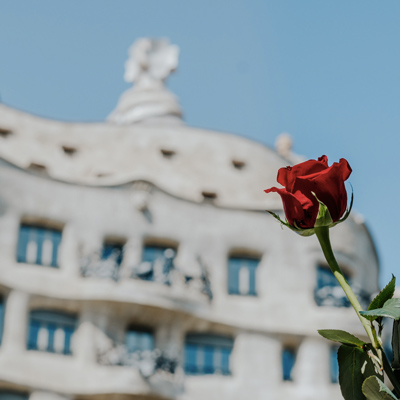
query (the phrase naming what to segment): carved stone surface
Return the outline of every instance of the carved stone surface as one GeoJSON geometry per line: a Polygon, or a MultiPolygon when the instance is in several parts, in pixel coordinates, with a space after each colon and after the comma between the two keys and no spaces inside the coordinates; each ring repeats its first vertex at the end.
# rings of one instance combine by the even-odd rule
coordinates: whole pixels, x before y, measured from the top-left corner
{"type": "MultiPolygon", "coordinates": [[[[241,137],[169,123],[179,109],[160,79],[158,87],[146,89],[137,83],[126,94],[115,115],[130,126],[119,126],[115,123],[70,123],[41,118],[0,104],[1,127],[13,133],[0,138],[0,248],[2,259],[0,274],[5,311],[0,356],[0,379],[4,387],[11,387],[42,400],[42,392],[53,392],[76,399],[119,399],[234,400],[253,399],[340,400],[339,386],[331,383],[329,375],[331,343],[317,336],[316,329],[333,327],[349,331],[360,337],[364,334],[351,309],[337,308],[329,310],[317,306],[313,296],[318,268],[324,260],[317,239],[303,239],[278,225],[264,209],[283,212],[280,196],[265,196],[263,189],[276,185],[276,170],[291,163],[268,147],[241,137]],[[185,364],[185,338],[192,333],[230,336],[234,343],[230,364],[232,375],[186,376],[184,393],[177,395],[179,377],[185,364]],[[29,331],[29,312],[35,309],[48,309],[77,315],[77,327],[71,339],[72,357],[26,350],[26,336],[29,331]],[[62,239],[58,251],[58,269],[18,263],[16,257],[20,223],[28,216],[62,225],[62,239]],[[179,353],[181,365],[173,374],[155,366],[151,357],[148,363],[138,360],[142,375],[133,367],[113,367],[111,363],[134,362],[113,342],[122,343],[128,328],[137,324],[153,331],[156,346],[179,353]],[[156,282],[130,281],[131,268],[139,264],[142,241],[176,242],[178,254],[166,275],[163,263],[159,263],[161,274],[155,273],[156,282]],[[228,291],[229,256],[237,253],[261,256],[256,275],[258,297],[231,295],[228,291]],[[107,237],[126,240],[124,259],[120,269],[110,260],[100,260],[103,253],[91,254],[107,237]],[[283,346],[296,346],[297,352],[294,382],[282,382],[281,356],[283,346]],[[211,278],[215,299],[211,305],[198,293],[204,289],[210,297],[209,282],[211,278]],[[97,347],[103,348],[100,355],[109,366],[98,365],[97,347]],[[216,193],[216,199],[204,202],[203,192],[216,193]],[[208,268],[203,272],[195,260],[198,254],[208,268]],[[46,171],[28,169],[32,164],[46,166],[46,171]],[[151,194],[144,185],[132,183],[140,180],[151,184],[151,194]],[[168,159],[162,150],[172,151],[175,155],[168,159]],[[245,162],[239,170],[232,161],[245,162]],[[153,220],[142,215],[150,210],[153,220]]],[[[339,262],[355,283],[370,294],[378,291],[379,260],[369,232],[362,220],[351,217],[331,231],[332,245],[339,262]]]]}
{"type": "Polygon", "coordinates": [[[134,83],[139,87],[151,87],[158,86],[162,82],[176,69],[178,65],[179,47],[175,45],[170,44],[169,40],[165,38],[157,39],[141,38],[136,40],[129,50],[129,57],[125,64],[125,73],[124,77],[125,81],[134,83]]]}
{"type": "MultiPolygon", "coordinates": [[[[104,187],[124,185],[130,188],[132,181],[145,180],[153,185],[154,190],[159,189],[174,196],[200,204],[204,202],[203,191],[215,192],[217,196],[213,201],[216,205],[236,209],[259,210],[282,210],[282,203],[279,196],[266,196],[263,190],[276,184],[276,172],[278,168],[286,166],[288,162],[280,157],[271,149],[238,136],[221,134],[184,125],[176,126],[165,125],[135,124],[128,127],[111,123],[77,123],[46,120],[0,104],[0,119],[2,126],[6,125],[16,134],[6,138],[1,138],[0,157],[19,168],[28,168],[33,162],[45,166],[47,177],[68,183],[104,187]],[[252,168],[243,168],[240,172],[229,162],[236,159],[243,161],[252,168]],[[160,153],[161,149],[174,150],[177,154],[169,160],[160,153]],[[63,149],[66,145],[77,150],[73,155],[65,153],[63,149]]],[[[3,214],[5,209],[1,206],[3,214]]]]}
{"type": "Polygon", "coordinates": [[[278,154],[283,157],[287,160],[294,164],[302,162],[306,160],[305,157],[297,154],[292,150],[293,144],[293,139],[291,135],[285,132],[283,132],[277,136],[275,143],[275,148],[278,154]]]}
{"type": "Polygon", "coordinates": [[[134,208],[140,211],[145,215],[150,212],[149,208],[149,204],[151,196],[152,186],[150,183],[142,181],[137,181],[132,184],[131,199],[134,208]]]}
{"type": "Polygon", "coordinates": [[[109,121],[120,124],[125,124],[148,121],[157,121],[162,118],[163,123],[170,121],[175,122],[180,122],[181,110],[176,97],[166,89],[164,83],[167,77],[177,68],[178,64],[179,49],[178,46],[170,44],[168,39],[164,38],[160,39],[140,38],[129,48],[129,57],[125,64],[125,73],[124,77],[126,81],[134,83],[134,87],[126,91],[121,97],[116,109],[112,112],[108,118],[109,121]]]}

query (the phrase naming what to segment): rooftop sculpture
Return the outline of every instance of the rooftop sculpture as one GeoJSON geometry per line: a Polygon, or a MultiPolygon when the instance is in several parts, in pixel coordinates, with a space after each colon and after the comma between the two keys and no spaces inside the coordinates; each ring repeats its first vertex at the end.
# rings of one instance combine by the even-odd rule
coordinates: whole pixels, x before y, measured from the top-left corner
{"type": "Polygon", "coordinates": [[[160,39],[140,38],[128,50],[129,57],[125,64],[125,73],[124,77],[125,81],[134,83],[138,86],[147,87],[158,86],[162,85],[171,72],[174,72],[178,65],[179,48],[175,45],[171,45],[168,40],[164,38],[160,39]]]}
{"type": "Polygon", "coordinates": [[[121,97],[116,108],[107,119],[111,122],[121,124],[127,124],[139,122],[150,121],[154,122],[161,118],[164,123],[170,120],[175,122],[180,121],[181,113],[180,107],[176,98],[165,86],[165,82],[168,76],[177,68],[178,64],[179,49],[178,46],[170,44],[169,40],[164,38],[158,39],[142,38],[135,41],[128,51],[129,57],[125,64],[125,72],[124,77],[125,81],[134,83],[133,88],[127,90],[121,97]]]}

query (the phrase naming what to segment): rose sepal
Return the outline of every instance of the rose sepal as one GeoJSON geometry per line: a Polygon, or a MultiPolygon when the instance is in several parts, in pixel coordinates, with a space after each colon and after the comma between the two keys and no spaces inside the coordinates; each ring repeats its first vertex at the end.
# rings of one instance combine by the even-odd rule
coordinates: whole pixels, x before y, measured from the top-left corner
{"type": "Polygon", "coordinates": [[[283,221],[279,216],[279,215],[271,211],[265,210],[270,214],[282,224],[298,234],[302,236],[310,236],[315,234],[315,228],[326,226],[330,228],[333,227],[347,219],[352,209],[354,197],[352,191],[351,195],[350,204],[345,213],[341,219],[335,222],[333,222],[330,214],[328,209],[325,204],[320,201],[316,196],[314,192],[313,194],[319,203],[319,209],[317,218],[315,224],[313,228],[306,228],[306,229],[298,227],[295,220],[294,222],[294,226],[290,225],[287,220],[283,221]]]}
{"type": "Polygon", "coordinates": [[[329,227],[333,226],[333,221],[329,211],[325,204],[320,201],[314,192],[311,192],[312,194],[318,202],[319,204],[319,208],[317,217],[313,228],[317,228],[325,226],[329,227]]]}
{"type": "Polygon", "coordinates": [[[279,215],[271,211],[267,210],[265,210],[269,213],[283,225],[300,235],[305,236],[310,236],[314,234],[314,228],[305,229],[301,228],[298,227],[296,223],[295,222],[295,226],[290,225],[287,220],[286,218],[284,222],[279,216],[279,215]]]}
{"type": "Polygon", "coordinates": [[[319,209],[317,218],[314,227],[315,228],[326,226],[329,228],[333,227],[340,223],[345,221],[348,217],[350,214],[353,204],[353,198],[354,200],[353,191],[351,194],[350,204],[342,218],[335,222],[334,223],[332,219],[329,211],[326,205],[320,201],[317,197],[313,191],[312,193],[318,202],[319,204],[319,209]]]}

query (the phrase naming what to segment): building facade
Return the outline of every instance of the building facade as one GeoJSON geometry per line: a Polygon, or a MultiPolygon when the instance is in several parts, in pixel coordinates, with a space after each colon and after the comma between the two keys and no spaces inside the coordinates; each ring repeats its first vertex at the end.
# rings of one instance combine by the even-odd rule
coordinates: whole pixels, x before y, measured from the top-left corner
{"type": "MultiPolygon", "coordinates": [[[[286,136],[280,139],[276,150],[238,136],[189,127],[182,122],[179,102],[163,83],[177,65],[179,49],[164,40],[141,39],[131,47],[125,77],[135,85],[124,94],[105,123],[68,123],[40,118],[0,104],[0,336],[0,400],[145,400],[168,399],[186,400],[293,399],[340,399],[334,346],[317,335],[317,328],[345,329],[363,337],[357,318],[333,280],[315,237],[303,238],[283,228],[264,210],[268,209],[283,213],[279,195],[264,195],[264,189],[275,185],[277,169],[297,161],[286,136]]],[[[378,261],[372,239],[362,220],[355,215],[332,230],[332,241],[338,260],[358,294],[365,301],[378,290],[378,261]]]]}

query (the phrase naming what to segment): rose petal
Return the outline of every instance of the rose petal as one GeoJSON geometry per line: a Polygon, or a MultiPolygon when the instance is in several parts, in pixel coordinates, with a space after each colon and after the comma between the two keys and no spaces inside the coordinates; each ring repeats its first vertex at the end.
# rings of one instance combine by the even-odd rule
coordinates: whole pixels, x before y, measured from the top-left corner
{"type": "Polygon", "coordinates": [[[326,155],[324,155],[320,157],[319,156],[318,161],[323,162],[327,167],[328,165],[328,159],[326,155]]]}
{"type": "Polygon", "coordinates": [[[293,187],[295,181],[297,177],[302,176],[309,175],[320,172],[328,168],[328,161],[325,155],[316,160],[309,160],[291,167],[290,166],[279,169],[277,179],[278,183],[279,183],[285,187],[287,191],[293,193],[294,191],[293,187]]]}
{"type": "Polygon", "coordinates": [[[289,224],[292,226],[295,226],[294,222],[295,220],[298,225],[300,221],[304,221],[305,215],[302,206],[300,202],[293,194],[288,192],[284,189],[280,189],[275,187],[265,190],[266,193],[274,192],[278,193],[281,197],[283,203],[284,209],[285,214],[289,224]]]}
{"type": "Polygon", "coordinates": [[[301,226],[304,228],[310,228],[314,227],[318,215],[319,209],[319,203],[317,199],[310,192],[310,196],[308,197],[300,191],[295,191],[294,195],[299,201],[301,203],[304,214],[304,218],[301,226]]]}
{"type": "Polygon", "coordinates": [[[322,172],[296,178],[294,186],[294,191],[300,191],[306,197],[311,199],[313,196],[311,192],[314,192],[318,199],[327,206],[334,223],[339,220],[346,210],[347,204],[347,194],[344,183],[351,173],[351,169],[346,159],[341,159],[339,163],[335,163],[330,167],[322,172]]]}
{"type": "MultiPolygon", "coordinates": [[[[347,160],[343,158],[342,157],[339,161],[339,165],[340,171],[342,175],[342,178],[344,181],[347,180],[352,172],[352,170],[347,160]]],[[[336,163],[332,164],[334,165],[338,163],[336,163]]]]}

